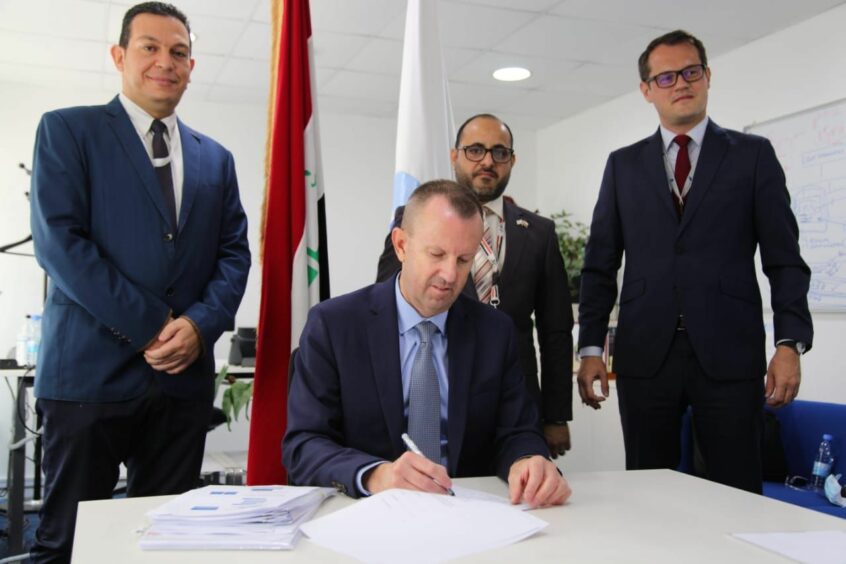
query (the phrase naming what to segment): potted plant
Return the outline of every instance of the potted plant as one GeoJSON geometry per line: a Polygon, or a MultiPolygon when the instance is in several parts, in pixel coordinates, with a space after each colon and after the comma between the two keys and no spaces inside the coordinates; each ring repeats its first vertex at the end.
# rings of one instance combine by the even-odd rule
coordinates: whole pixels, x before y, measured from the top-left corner
{"type": "Polygon", "coordinates": [[[578,304],[579,298],[581,271],[584,264],[584,256],[588,235],[588,227],[584,224],[573,219],[571,214],[563,210],[550,216],[554,222],[560,250],[563,258],[568,279],[572,304],[578,304]]]}
{"type": "MultiPolygon", "coordinates": [[[[228,382],[228,387],[224,390],[222,398],[221,409],[226,418],[227,427],[231,432],[231,422],[233,419],[237,421],[240,412],[249,402],[251,398],[253,385],[252,381],[246,382],[237,379],[233,376],[228,374],[228,365],[224,364],[222,367],[215,380],[215,397],[217,397],[219,386],[224,381],[228,382]]],[[[249,410],[245,410],[245,417],[249,420],[248,414],[249,410]]]]}

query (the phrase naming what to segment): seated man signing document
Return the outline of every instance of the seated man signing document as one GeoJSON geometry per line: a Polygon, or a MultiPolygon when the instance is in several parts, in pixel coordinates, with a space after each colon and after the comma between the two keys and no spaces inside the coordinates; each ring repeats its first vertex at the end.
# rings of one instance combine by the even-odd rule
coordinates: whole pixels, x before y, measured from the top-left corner
{"type": "Polygon", "coordinates": [[[448,493],[452,477],[496,475],[508,482],[511,502],[540,506],[563,504],[572,492],[547,455],[549,450],[539,430],[537,408],[526,392],[517,352],[514,326],[509,316],[461,295],[483,233],[482,211],[474,192],[451,181],[441,180],[422,184],[410,197],[401,226],[393,229],[392,240],[403,269],[392,279],[314,306],[303,331],[289,393],[287,430],[283,443],[283,460],[293,484],[331,486],[355,498],[394,487],[437,493],[448,493]],[[407,431],[422,455],[408,450],[401,436],[407,431]]]}

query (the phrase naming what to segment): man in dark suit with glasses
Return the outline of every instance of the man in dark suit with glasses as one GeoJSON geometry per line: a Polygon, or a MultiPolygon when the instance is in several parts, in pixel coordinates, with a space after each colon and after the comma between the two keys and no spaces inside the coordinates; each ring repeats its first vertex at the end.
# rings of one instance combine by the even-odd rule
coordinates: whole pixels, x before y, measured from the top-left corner
{"type": "MultiPolygon", "coordinates": [[[[528,390],[540,409],[543,431],[552,457],[558,457],[571,448],[568,421],[572,419],[572,312],[567,277],[553,222],[518,206],[509,198],[503,196],[516,160],[513,148],[513,136],[507,124],[491,114],[479,114],[469,118],[460,126],[451,156],[457,182],[471,188],[477,194],[485,209],[486,235],[477,254],[474,266],[464,289],[465,294],[496,307],[510,316],[517,327],[520,359],[528,390]],[[536,327],[540,348],[540,379],[534,340],[536,327]]],[[[400,269],[389,235],[379,262],[377,281],[387,280],[400,269]]],[[[397,211],[394,224],[401,224],[403,210],[401,206],[397,211]]]]}
{"type": "Polygon", "coordinates": [[[800,255],[797,223],[791,209],[783,171],[768,140],[721,128],[707,117],[706,109],[711,73],[702,42],[680,29],[653,40],[639,59],[641,93],[658,111],[660,128],[651,136],[609,155],[592,221],[581,286],[578,386],[582,401],[596,409],[609,393],[606,367],[599,356],[617,294],[617,275],[624,253],[626,260],[615,346],[615,372],[628,469],[673,468],[679,466],[681,415],[691,407],[695,437],[703,457],[707,479],[750,491],[761,493],[761,438],[763,401],[776,408],[795,399],[801,379],[799,356],[812,345],[813,331],[807,300],[810,272],[800,255]],[[757,249],[771,288],[776,351],[767,367],[762,306],[754,258],[757,249]],[[598,379],[602,393],[592,388],[598,379]]]}

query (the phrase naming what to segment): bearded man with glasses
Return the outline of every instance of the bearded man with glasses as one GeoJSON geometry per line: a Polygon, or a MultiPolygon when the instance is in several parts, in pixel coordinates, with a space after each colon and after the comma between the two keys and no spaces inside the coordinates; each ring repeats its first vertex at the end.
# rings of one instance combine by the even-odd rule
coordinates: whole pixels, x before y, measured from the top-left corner
{"type": "Polygon", "coordinates": [[[762,492],[761,447],[763,403],[779,408],[796,398],[801,378],[799,356],[812,346],[813,330],[807,299],[810,271],[800,254],[797,223],[791,209],[784,173],[767,139],[721,128],[707,117],[706,108],[711,76],[703,43],[680,29],[653,40],[639,58],[640,92],[657,110],[661,127],[650,137],[612,153],[608,159],[592,221],[581,285],[579,352],[582,359],[577,380],[582,401],[597,410],[609,394],[606,368],[600,356],[610,313],[617,296],[617,271],[626,255],[615,350],[618,396],[628,469],[675,468],[679,465],[682,414],[691,407],[695,437],[704,459],[704,478],[757,493],[762,492]],[[775,353],[767,367],[762,306],[754,259],[757,249],[771,287],[775,353]]]}
{"type": "MultiPolygon", "coordinates": [[[[509,315],[517,328],[519,354],[527,388],[539,410],[539,422],[552,458],[564,455],[571,445],[568,421],[572,420],[572,335],[573,319],[566,271],[559,249],[553,221],[517,206],[510,198],[503,196],[516,160],[512,132],[506,123],[491,114],[478,114],[467,119],[460,127],[450,156],[458,183],[471,188],[482,202],[485,212],[485,235],[476,255],[472,271],[464,288],[464,294],[498,308],[509,315]],[[533,331],[536,327],[540,348],[540,377],[533,331]]],[[[400,264],[388,234],[378,268],[377,281],[388,280],[400,270],[400,264]]],[[[399,207],[393,224],[401,225],[404,207],[399,207]]]]}

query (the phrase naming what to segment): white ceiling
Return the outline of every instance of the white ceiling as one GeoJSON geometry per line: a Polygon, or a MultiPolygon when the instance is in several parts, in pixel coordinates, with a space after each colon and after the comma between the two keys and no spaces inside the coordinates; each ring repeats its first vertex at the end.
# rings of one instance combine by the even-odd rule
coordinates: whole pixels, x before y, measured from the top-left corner
{"type": "MultiPolygon", "coordinates": [[[[516,126],[540,128],[637,88],[636,59],[650,39],[680,26],[703,39],[711,58],[828,10],[846,0],[438,0],[442,43],[456,120],[481,111],[497,113],[516,126]],[[515,65],[526,66],[534,72],[530,79],[517,83],[499,83],[490,76],[495,67],[515,65]]],[[[119,90],[119,78],[108,55],[108,47],[117,40],[122,15],[133,0],[0,0],[0,81],[64,88],[95,86],[109,93],[119,90]]],[[[311,0],[319,110],[323,112],[392,117],[396,114],[406,2],[402,0],[311,0]]],[[[270,39],[270,0],[178,0],[174,2],[188,15],[195,35],[194,55],[197,61],[188,95],[211,102],[264,104],[268,88],[270,39]]]]}

